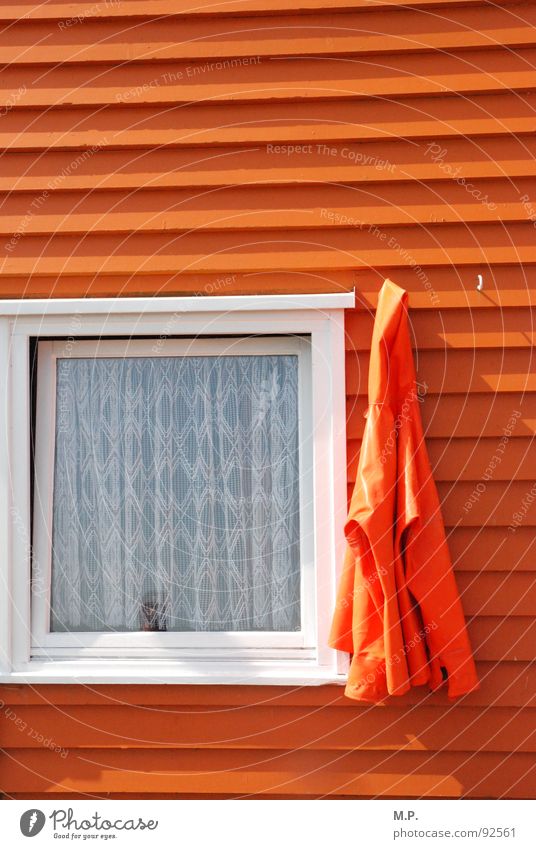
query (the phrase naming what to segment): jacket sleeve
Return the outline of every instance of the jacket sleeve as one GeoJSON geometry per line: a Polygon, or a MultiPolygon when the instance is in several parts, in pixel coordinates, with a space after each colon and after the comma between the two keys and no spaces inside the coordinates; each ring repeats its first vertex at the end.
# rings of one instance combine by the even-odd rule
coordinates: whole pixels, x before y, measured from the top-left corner
{"type": "Polygon", "coordinates": [[[429,650],[432,673],[432,688],[440,687],[446,674],[449,697],[456,697],[476,689],[479,685],[466,628],[464,615],[457,588],[447,545],[439,501],[425,445],[420,416],[419,402],[414,400],[406,435],[399,446],[405,455],[400,458],[400,469],[404,469],[404,481],[399,491],[404,493],[404,510],[406,525],[402,539],[406,583],[420,609],[429,650]]]}
{"type": "Polygon", "coordinates": [[[342,572],[339,582],[336,603],[332,621],[329,639],[329,645],[333,648],[350,654],[354,652],[353,632],[352,628],[353,612],[354,588],[356,576],[356,553],[347,544],[342,572]]]}
{"type": "Polygon", "coordinates": [[[352,656],[345,694],[349,698],[371,702],[381,701],[388,695],[387,682],[383,615],[371,586],[377,583],[376,569],[367,538],[357,526],[352,533],[352,544],[347,546],[344,567],[340,582],[336,608],[333,619],[329,643],[334,648],[347,652],[352,656]]]}
{"type": "Polygon", "coordinates": [[[351,653],[352,657],[346,692],[347,697],[360,700],[379,701],[387,696],[384,605],[385,607],[385,570],[381,564],[392,562],[392,531],[394,504],[396,455],[391,458],[391,462],[382,464],[379,459],[392,429],[392,413],[380,404],[368,408],[355,486],[345,530],[347,546],[329,641],[331,647],[351,653]]]}

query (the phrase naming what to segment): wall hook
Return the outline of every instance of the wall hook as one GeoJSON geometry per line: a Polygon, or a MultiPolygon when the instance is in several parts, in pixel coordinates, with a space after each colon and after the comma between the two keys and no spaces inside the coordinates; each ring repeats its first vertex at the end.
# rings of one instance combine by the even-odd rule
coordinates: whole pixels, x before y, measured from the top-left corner
{"type": "Polygon", "coordinates": [[[483,278],[482,274],[478,274],[477,276],[478,280],[477,287],[476,286],[477,291],[482,291],[483,289],[483,278]]]}

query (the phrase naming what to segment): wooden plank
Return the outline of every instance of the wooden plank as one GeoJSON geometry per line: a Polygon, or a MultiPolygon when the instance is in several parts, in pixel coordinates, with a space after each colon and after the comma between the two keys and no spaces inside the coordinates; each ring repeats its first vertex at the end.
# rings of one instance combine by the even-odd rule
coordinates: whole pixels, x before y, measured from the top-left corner
{"type": "MultiPolygon", "coordinates": [[[[516,348],[476,348],[470,351],[453,349],[444,351],[425,350],[416,352],[415,356],[420,395],[424,400],[421,406],[423,415],[440,415],[445,394],[466,393],[468,400],[471,393],[517,393],[533,391],[536,387],[532,349],[516,348]],[[435,396],[433,402],[428,396],[435,396]]],[[[348,395],[366,395],[369,366],[369,354],[357,354],[352,351],[346,351],[346,386],[348,395]]],[[[512,398],[512,406],[502,424],[505,428],[513,413],[517,410],[515,398],[512,398]]],[[[526,429],[516,428],[517,435],[527,435],[526,429]]]]}
{"type": "Polygon", "coordinates": [[[266,57],[291,55],[302,56],[338,56],[359,53],[421,52],[427,50],[449,51],[485,47],[499,44],[511,47],[533,46],[535,42],[536,9],[530,4],[523,7],[523,16],[513,18],[509,10],[496,6],[487,8],[485,16],[479,7],[444,8],[440,15],[424,15],[418,10],[363,10],[356,13],[342,13],[332,16],[312,14],[305,17],[286,15],[279,22],[275,16],[257,17],[253,23],[246,18],[217,19],[207,18],[196,20],[179,17],[158,17],[137,21],[135,27],[118,27],[115,21],[84,20],[83,26],[51,27],[47,21],[14,22],[0,37],[0,46],[5,62],[21,64],[110,62],[236,58],[254,56],[266,57]]]}
{"type": "MultiPolygon", "coordinates": [[[[520,524],[530,528],[536,526],[535,486],[533,482],[513,481],[506,485],[502,482],[489,481],[478,490],[476,482],[437,482],[437,488],[441,504],[441,510],[445,524],[450,527],[479,527],[483,525],[503,528],[506,542],[510,534],[515,535],[520,524]]],[[[351,482],[347,487],[348,503],[350,500],[354,486],[351,482]]]]}
{"type": "Polygon", "coordinates": [[[369,270],[336,269],[295,271],[289,270],[265,272],[192,273],[188,272],[163,274],[137,273],[104,276],[59,274],[54,277],[35,273],[30,276],[0,275],[0,297],[93,297],[196,294],[203,297],[224,292],[228,294],[284,293],[356,291],[356,300],[365,311],[376,308],[378,292],[385,276],[389,276],[409,291],[409,301],[412,311],[423,310],[433,314],[440,306],[442,310],[466,308],[471,311],[536,305],[536,266],[499,266],[486,268],[486,287],[483,292],[476,292],[476,274],[472,269],[435,267],[429,278],[437,298],[432,299],[412,270],[401,267],[375,271],[369,270]],[[499,284],[506,279],[512,288],[504,288],[499,284]],[[362,291],[365,285],[370,291],[362,291]]]}
{"type": "MultiPolygon", "coordinates": [[[[536,395],[532,393],[521,396],[521,393],[489,394],[472,391],[471,394],[458,393],[437,395],[430,394],[421,409],[424,430],[426,438],[439,437],[448,438],[467,437],[477,439],[481,437],[496,437],[501,438],[504,434],[504,429],[514,410],[522,410],[522,415],[516,428],[516,433],[520,436],[533,436],[536,425],[536,395]]],[[[361,438],[364,427],[364,415],[367,405],[366,395],[358,397],[349,397],[347,403],[347,435],[351,438],[361,438]]]]}
{"type": "MultiPolygon", "coordinates": [[[[227,14],[235,16],[246,16],[271,13],[291,13],[317,11],[332,11],[382,9],[402,7],[423,8],[425,15],[428,8],[447,6],[487,6],[480,0],[269,0],[223,0],[215,6],[213,0],[196,0],[195,5],[189,0],[149,0],[142,4],[135,0],[122,0],[121,4],[94,4],[88,8],[87,3],[74,2],[66,3],[49,2],[36,5],[23,2],[16,5],[3,2],[0,6],[0,20],[10,21],[33,20],[59,21],[73,18],[94,19],[124,18],[129,19],[187,16],[196,18],[200,16],[220,17],[227,14]]],[[[497,5],[505,6],[518,4],[519,0],[501,0],[497,5]]]]}
{"type": "MultiPolygon", "coordinates": [[[[234,800],[244,798],[238,794],[211,793],[207,794],[167,793],[146,793],[136,792],[135,799],[143,799],[152,800],[156,799],[191,800],[234,800]]],[[[48,793],[42,795],[48,800],[80,800],[89,798],[87,793],[48,793]]],[[[247,800],[287,800],[293,798],[285,794],[247,794],[247,800]]],[[[90,798],[95,799],[103,798],[112,800],[133,799],[132,794],[124,793],[107,793],[101,797],[94,793],[90,798]]],[[[36,794],[22,793],[13,793],[9,795],[9,800],[19,800],[34,799],[36,794]]],[[[318,798],[310,794],[300,794],[299,801],[318,798]]],[[[341,800],[348,797],[331,794],[329,800],[341,800]]],[[[4,795],[0,795],[1,801],[8,798],[4,795]]],[[[429,799],[436,799],[430,795],[429,799]]],[[[376,798],[372,797],[359,797],[362,798],[376,798]]]]}
{"type": "MultiPolygon", "coordinates": [[[[515,422],[511,429],[511,439],[506,432],[499,440],[487,437],[476,440],[465,438],[448,439],[434,438],[427,439],[427,448],[435,481],[449,482],[463,481],[477,483],[486,480],[486,476],[497,481],[510,481],[514,479],[533,482],[536,465],[536,441],[532,438],[515,436],[515,422]]],[[[348,467],[348,483],[355,481],[361,445],[361,440],[349,440],[347,449],[348,467]]]]}
{"type": "Polygon", "coordinates": [[[333,270],[326,273],[319,272],[291,273],[286,272],[210,274],[175,274],[168,277],[160,275],[139,275],[95,277],[62,275],[55,277],[34,275],[24,279],[0,275],[0,293],[3,298],[22,297],[29,298],[56,297],[103,297],[152,295],[156,297],[174,295],[195,295],[201,297],[226,294],[244,295],[262,292],[271,294],[348,292],[353,290],[354,276],[352,270],[340,271],[333,270]]]}
{"type": "MultiPolygon", "coordinates": [[[[374,228],[422,224],[506,222],[527,222],[527,207],[519,198],[536,195],[536,179],[520,181],[515,188],[504,181],[480,181],[474,185],[481,198],[489,198],[487,202],[473,201],[463,186],[425,186],[413,191],[409,201],[405,184],[384,187],[380,198],[374,188],[353,186],[326,186],[275,187],[271,186],[232,187],[192,190],[140,190],[128,193],[103,191],[79,192],[55,191],[45,198],[39,193],[33,197],[27,193],[1,197],[0,234],[10,235],[22,226],[25,234],[89,233],[174,232],[238,230],[316,230],[325,224],[326,230],[343,230],[349,227],[375,233],[374,228]]],[[[452,345],[464,345],[463,338],[458,342],[453,336],[452,345]]]]}
{"type": "MultiPolygon", "coordinates": [[[[441,509],[445,524],[449,527],[469,526],[478,527],[483,525],[503,528],[506,548],[509,536],[516,533],[518,524],[528,527],[536,526],[536,497],[533,492],[534,483],[515,479],[507,484],[491,480],[487,482],[478,491],[476,482],[437,482],[437,488],[441,504],[441,509]]],[[[353,484],[348,484],[348,497],[352,494],[353,484]]]]}
{"type": "MultiPolygon", "coordinates": [[[[458,309],[464,306],[470,310],[493,309],[497,308],[504,309],[511,307],[536,307],[536,289],[528,288],[524,291],[506,288],[501,290],[496,289],[492,278],[492,286],[491,290],[485,288],[481,291],[477,291],[478,277],[474,270],[468,270],[466,274],[465,289],[461,286],[459,292],[440,292],[436,290],[437,296],[437,304],[441,304],[442,309],[458,309]]],[[[416,292],[409,295],[409,303],[411,308],[420,310],[425,309],[429,311],[435,309],[428,293],[416,292]]],[[[372,303],[377,303],[377,295],[371,293],[363,297],[372,303]]],[[[499,280],[504,270],[501,266],[497,268],[496,275],[499,280]]],[[[490,272],[493,279],[494,269],[487,267],[484,272],[490,272]]],[[[398,274],[403,274],[403,269],[397,269],[398,274]]],[[[524,270],[530,274],[530,270],[526,265],[524,270]]],[[[527,287],[531,285],[527,277],[526,281],[527,287]]],[[[483,275],[489,285],[489,277],[483,275]]],[[[464,268],[459,268],[460,274],[464,272],[464,268]]]]}
{"type": "Polygon", "coordinates": [[[500,527],[461,527],[448,529],[448,543],[454,565],[457,571],[480,569],[503,572],[508,569],[512,573],[519,571],[535,572],[536,568],[536,536],[532,527],[520,526],[513,534],[500,527]]]}
{"type": "Polygon", "coordinates": [[[479,490],[474,482],[439,482],[438,487],[445,522],[451,526],[464,525],[479,526],[484,525],[512,527],[511,534],[515,534],[519,522],[527,526],[536,526],[536,490],[534,482],[515,480],[507,483],[489,480],[479,490]]]}
{"type": "Polygon", "coordinates": [[[120,274],[145,272],[163,274],[191,272],[224,274],[280,271],[282,267],[295,272],[331,269],[346,270],[367,266],[391,267],[396,257],[404,264],[418,269],[422,290],[438,308],[439,304],[427,267],[445,263],[463,263],[481,267],[483,262],[532,262],[534,258],[534,229],[530,223],[512,224],[506,228],[499,224],[461,225],[438,225],[428,228],[379,228],[377,233],[349,229],[341,231],[297,230],[289,234],[284,231],[253,231],[246,235],[239,232],[216,232],[211,234],[209,251],[205,232],[199,231],[187,234],[145,233],[127,235],[88,235],[83,239],[73,235],[41,236],[24,235],[24,223],[21,224],[22,233],[4,258],[2,270],[7,275],[35,274],[120,274]]]}
{"type": "MultiPolygon", "coordinates": [[[[476,616],[496,616],[500,617],[519,616],[536,616],[536,563],[534,573],[525,572],[510,574],[506,568],[510,563],[505,563],[505,572],[486,572],[482,573],[465,571],[457,576],[457,582],[464,609],[467,615],[476,616]]],[[[508,556],[508,542],[505,546],[505,552],[508,556]]]]}
{"type": "Polygon", "coordinates": [[[356,752],[345,753],[300,751],[279,753],[271,751],[246,752],[171,750],[86,750],[82,753],[73,753],[65,760],[48,750],[14,749],[2,758],[0,778],[5,793],[33,791],[39,798],[48,793],[152,793],[225,794],[280,794],[300,797],[304,794],[355,796],[365,795],[458,797],[462,796],[523,798],[531,795],[536,767],[532,753],[469,753],[397,752],[392,753],[356,752]]]}
{"type": "Polygon", "coordinates": [[[88,748],[106,750],[113,749],[232,750],[265,750],[366,751],[463,751],[522,752],[536,752],[536,709],[502,708],[488,707],[485,724],[481,722],[482,708],[462,706],[446,712],[443,706],[429,706],[423,692],[423,703],[418,712],[406,707],[387,706],[382,709],[357,705],[352,711],[335,707],[310,708],[296,707],[243,707],[215,712],[199,707],[182,709],[112,706],[107,707],[75,706],[69,708],[35,707],[4,708],[2,749],[60,749],[79,752],[88,748]]]}
{"type": "Polygon", "coordinates": [[[469,622],[469,631],[475,656],[478,660],[489,660],[502,662],[506,660],[518,660],[535,661],[536,623],[533,617],[479,617],[469,622]]]}
{"type": "MultiPolygon", "coordinates": [[[[491,309],[474,311],[466,309],[437,310],[430,314],[410,311],[410,322],[413,345],[420,350],[437,349],[445,349],[445,357],[449,356],[451,348],[463,348],[471,350],[483,348],[508,348],[533,347],[536,330],[536,312],[525,308],[511,309],[491,309]]],[[[347,348],[361,351],[369,351],[371,343],[374,315],[361,310],[348,310],[345,316],[346,342],[347,348]]]]}
{"type": "Polygon", "coordinates": [[[66,190],[206,187],[249,184],[290,185],[337,183],[354,186],[361,183],[372,184],[371,191],[384,192],[377,184],[416,181],[412,193],[422,182],[449,183],[454,175],[467,180],[494,179],[511,179],[536,176],[536,139],[529,137],[513,137],[451,138],[446,145],[434,139],[392,140],[386,139],[368,143],[334,142],[325,148],[323,144],[303,145],[297,150],[267,148],[268,145],[243,147],[170,148],[155,150],[144,148],[127,150],[103,148],[73,166],[73,152],[44,149],[38,157],[33,153],[4,153],[0,161],[0,191],[34,191],[38,193],[45,189],[66,190]]]}
{"type": "Polygon", "coordinates": [[[355,269],[356,299],[364,310],[376,309],[378,295],[386,276],[408,291],[410,308],[432,311],[439,309],[488,309],[529,305],[536,288],[536,266],[514,263],[506,265],[483,262],[479,268],[473,268],[462,265],[450,265],[444,258],[442,263],[427,272],[428,283],[431,289],[424,286],[422,276],[419,278],[415,268],[405,267],[401,257],[398,264],[388,268],[355,269]],[[483,288],[481,292],[476,291],[478,271],[483,274],[483,288]],[[515,302],[516,293],[525,300],[515,302]],[[437,298],[432,297],[433,292],[437,294],[437,298]]]}
{"type": "Polygon", "coordinates": [[[535,438],[515,437],[515,419],[511,427],[505,426],[505,432],[499,440],[495,439],[485,438],[476,441],[467,439],[457,440],[430,440],[427,446],[434,476],[437,480],[477,482],[492,479],[498,481],[509,481],[513,479],[533,482],[534,478],[533,471],[536,467],[536,443],[535,438]]]}
{"type": "Polygon", "coordinates": [[[146,65],[101,65],[89,72],[85,65],[52,65],[45,75],[41,66],[13,66],[5,68],[0,83],[0,104],[14,109],[36,107],[135,104],[169,104],[216,100],[236,102],[330,98],[334,100],[367,97],[395,97],[453,92],[465,93],[513,90],[524,92],[536,86],[531,68],[536,64],[536,51],[532,49],[513,51],[502,47],[468,52],[458,55],[433,52],[429,54],[390,55],[388,60],[356,56],[333,59],[326,57],[320,61],[303,57],[296,68],[295,60],[282,57],[275,63],[254,56],[251,61],[227,61],[211,72],[206,61],[158,63],[148,78],[146,65]],[[24,93],[15,99],[13,94],[24,88],[24,93]],[[421,74],[424,64],[428,73],[421,74]]]}
{"type": "Polygon", "coordinates": [[[88,108],[28,109],[11,110],[3,116],[0,138],[2,146],[13,151],[62,149],[137,148],[210,146],[255,144],[269,146],[284,144],[329,144],[339,141],[350,142],[404,139],[448,139],[463,135],[475,140],[480,136],[522,134],[534,134],[536,127],[535,92],[528,91],[521,99],[515,92],[476,95],[470,98],[445,95],[441,97],[409,97],[397,102],[380,99],[362,99],[341,103],[321,99],[314,103],[304,102],[265,103],[260,111],[257,104],[235,104],[231,121],[226,104],[180,105],[167,107],[118,105],[113,107],[88,108]]]}
{"type": "MultiPolygon", "coordinates": [[[[247,294],[318,293],[351,291],[360,286],[364,275],[349,269],[345,270],[333,269],[324,271],[312,270],[301,272],[284,271],[216,274],[188,273],[161,275],[133,273],[124,275],[63,275],[51,276],[36,274],[22,276],[0,275],[0,297],[10,298],[79,297],[150,296],[195,294],[199,296],[210,296],[216,294],[247,294]]],[[[536,306],[536,285],[531,289],[533,270],[529,265],[522,268],[497,268],[497,283],[503,273],[514,286],[518,278],[525,277],[525,288],[499,289],[494,287],[491,291],[476,292],[474,272],[458,269],[458,291],[445,291],[437,287],[452,285],[456,281],[441,273],[449,269],[436,268],[433,272],[433,280],[437,301],[434,306],[428,292],[410,291],[417,286],[422,289],[422,285],[413,272],[413,281],[405,276],[406,268],[390,269],[386,273],[410,290],[409,302],[413,311],[424,310],[433,314],[440,304],[442,310],[466,308],[472,310],[536,306]]],[[[365,310],[374,309],[377,301],[377,291],[364,292],[357,288],[356,299],[365,310]]],[[[377,274],[377,282],[368,280],[368,285],[380,286],[384,279],[377,274]]]]}

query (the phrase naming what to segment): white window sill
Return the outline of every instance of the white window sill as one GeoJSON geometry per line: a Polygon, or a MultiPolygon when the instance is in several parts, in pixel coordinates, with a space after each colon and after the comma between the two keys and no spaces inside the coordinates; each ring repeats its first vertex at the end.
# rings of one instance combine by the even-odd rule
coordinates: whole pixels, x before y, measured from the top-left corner
{"type": "Polygon", "coordinates": [[[304,663],[292,663],[248,662],[188,663],[150,660],[150,662],[128,661],[65,661],[32,661],[19,670],[0,674],[0,684],[14,683],[23,684],[163,684],[204,685],[318,686],[328,684],[346,684],[346,675],[338,674],[332,667],[304,663]]]}

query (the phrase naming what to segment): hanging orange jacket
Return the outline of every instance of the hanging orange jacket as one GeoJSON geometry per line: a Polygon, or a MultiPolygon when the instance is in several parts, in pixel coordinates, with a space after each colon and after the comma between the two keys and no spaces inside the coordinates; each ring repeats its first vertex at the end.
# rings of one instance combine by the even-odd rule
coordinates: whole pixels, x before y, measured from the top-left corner
{"type": "Polygon", "coordinates": [[[378,701],[389,695],[403,695],[413,686],[428,684],[433,691],[448,681],[448,695],[453,698],[478,688],[478,681],[447,546],[439,502],[424,441],[414,364],[408,327],[407,293],[387,279],[380,292],[373,333],[369,377],[369,402],[357,476],[345,530],[348,543],[329,642],[332,647],[353,655],[345,695],[357,700],[378,701]]]}

